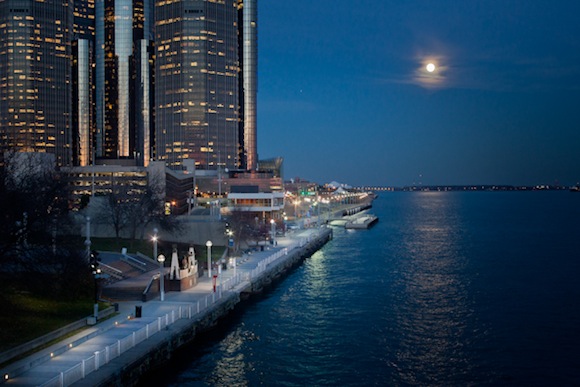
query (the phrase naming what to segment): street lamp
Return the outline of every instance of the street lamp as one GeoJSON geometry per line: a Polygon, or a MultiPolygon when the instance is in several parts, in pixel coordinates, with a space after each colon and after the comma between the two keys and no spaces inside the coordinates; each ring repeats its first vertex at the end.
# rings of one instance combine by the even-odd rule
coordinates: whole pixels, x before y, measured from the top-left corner
{"type": "Polygon", "coordinates": [[[91,254],[91,249],[90,230],[90,217],[87,216],[86,219],[86,238],[84,243],[86,248],[87,261],[88,260],[90,260],[91,254]]]}
{"type": "Polygon", "coordinates": [[[164,302],[164,265],[165,257],[162,253],[156,258],[159,262],[160,266],[160,300],[164,302]]]}
{"type": "Polygon", "coordinates": [[[158,243],[158,229],[154,227],[153,232],[154,233],[152,238],[153,244],[153,257],[157,257],[157,255],[158,249],[157,251],[158,243]]]}
{"type": "Polygon", "coordinates": [[[208,273],[208,277],[211,278],[211,248],[213,244],[209,239],[206,243],[207,251],[207,257],[208,273]]]}
{"type": "MultiPolygon", "coordinates": [[[[94,314],[95,322],[98,318],[98,304],[99,296],[98,285],[98,281],[101,277],[101,270],[99,264],[100,259],[98,257],[98,252],[94,251],[89,251],[89,259],[90,265],[94,279],[94,296],[95,300],[94,305],[94,314]]],[[[90,247],[90,240],[89,245],[90,247]]]]}
{"type": "Polygon", "coordinates": [[[272,219],[270,220],[271,226],[272,244],[273,245],[277,244],[275,242],[276,224],[276,223],[274,219],[272,219]]]}

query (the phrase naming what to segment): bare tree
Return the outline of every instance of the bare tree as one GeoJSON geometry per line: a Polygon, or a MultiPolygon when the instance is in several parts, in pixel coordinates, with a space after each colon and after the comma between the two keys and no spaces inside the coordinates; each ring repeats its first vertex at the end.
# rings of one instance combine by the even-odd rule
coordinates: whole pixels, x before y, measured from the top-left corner
{"type": "Polygon", "coordinates": [[[256,221],[255,214],[243,211],[239,209],[233,209],[227,219],[232,235],[231,236],[234,240],[234,254],[238,253],[240,248],[246,247],[252,244],[256,244],[264,237],[263,226],[256,221]]]}
{"type": "Polygon", "coordinates": [[[174,217],[164,215],[164,192],[160,184],[157,184],[152,177],[144,189],[138,192],[134,192],[129,193],[123,190],[123,187],[113,187],[113,192],[106,197],[99,207],[99,220],[104,223],[109,224],[114,228],[116,237],[120,238],[122,234],[125,230],[131,240],[136,240],[138,234],[140,239],[144,239],[145,231],[150,224],[155,223],[164,230],[179,231],[179,224],[174,217]]]}
{"type": "Polygon", "coordinates": [[[120,238],[122,232],[127,226],[129,222],[129,214],[131,210],[131,205],[127,194],[123,192],[114,191],[106,196],[105,200],[99,204],[97,220],[104,223],[109,224],[114,228],[116,238],[120,238]]]}
{"type": "Polygon", "coordinates": [[[69,210],[70,199],[67,181],[54,167],[54,160],[49,154],[21,153],[5,153],[0,173],[0,211],[2,218],[0,225],[0,276],[4,275],[11,280],[22,279],[19,283],[24,286],[36,285],[46,291],[56,288],[66,289],[68,285],[64,281],[64,277],[58,274],[64,266],[71,267],[82,263],[76,251],[76,247],[68,244],[69,239],[60,238],[58,231],[70,225],[69,210]]]}

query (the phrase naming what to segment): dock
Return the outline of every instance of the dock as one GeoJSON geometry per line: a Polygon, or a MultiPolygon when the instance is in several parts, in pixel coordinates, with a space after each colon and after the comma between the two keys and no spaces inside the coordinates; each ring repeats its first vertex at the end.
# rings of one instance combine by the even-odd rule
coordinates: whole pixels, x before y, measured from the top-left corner
{"type": "Polygon", "coordinates": [[[374,215],[367,214],[362,216],[357,217],[353,220],[346,222],[344,226],[347,229],[367,229],[371,227],[378,221],[378,217],[374,215]]]}

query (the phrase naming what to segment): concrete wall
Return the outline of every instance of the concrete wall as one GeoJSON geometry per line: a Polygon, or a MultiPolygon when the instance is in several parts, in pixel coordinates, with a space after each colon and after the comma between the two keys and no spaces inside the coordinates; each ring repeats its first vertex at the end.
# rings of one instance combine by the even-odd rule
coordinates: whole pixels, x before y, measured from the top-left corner
{"type": "Polygon", "coordinates": [[[249,286],[241,293],[234,292],[216,304],[200,317],[193,320],[180,319],[165,330],[158,333],[150,338],[146,345],[140,345],[133,348],[96,371],[91,373],[83,380],[83,384],[97,386],[116,386],[120,387],[133,386],[144,382],[148,374],[158,369],[171,360],[173,353],[181,347],[194,341],[198,334],[202,333],[219,323],[219,320],[228,315],[235,307],[239,306],[241,300],[259,292],[284,276],[292,268],[314,253],[332,238],[332,230],[328,229],[320,237],[313,240],[302,248],[294,250],[287,258],[271,268],[249,286]]]}

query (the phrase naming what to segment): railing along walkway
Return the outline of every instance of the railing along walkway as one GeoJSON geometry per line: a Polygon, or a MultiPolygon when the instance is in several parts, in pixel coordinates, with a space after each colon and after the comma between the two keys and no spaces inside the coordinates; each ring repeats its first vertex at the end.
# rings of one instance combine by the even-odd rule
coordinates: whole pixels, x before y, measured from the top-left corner
{"type": "Polygon", "coordinates": [[[137,345],[145,341],[165,328],[170,326],[180,319],[194,319],[227,296],[235,293],[234,288],[243,283],[249,284],[267,270],[269,266],[275,263],[295,248],[302,247],[316,237],[311,234],[309,236],[287,246],[260,260],[256,268],[248,272],[240,272],[217,285],[214,291],[198,300],[187,305],[181,305],[175,308],[122,338],[104,347],[65,370],[40,386],[47,387],[63,387],[68,386],[84,378],[90,373],[97,370],[137,345]]]}

